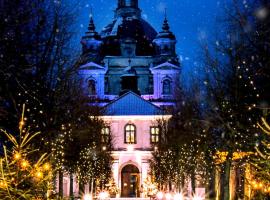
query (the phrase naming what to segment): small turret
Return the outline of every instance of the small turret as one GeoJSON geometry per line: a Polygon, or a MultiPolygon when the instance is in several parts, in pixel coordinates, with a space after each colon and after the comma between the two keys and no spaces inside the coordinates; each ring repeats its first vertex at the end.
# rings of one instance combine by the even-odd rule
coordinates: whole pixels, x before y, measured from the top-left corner
{"type": "Polygon", "coordinates": [[[156,37],[153,41],[157,55],[175,56],[176,55],[175,48],[176,42],[176,38],[174,34],[170,31],[169,23],[168,22],[166,12],[162,28],[162,31],[159,32],[156,37]]]}
{"type": "Polygon", "coordinates": [[[100,53],[100,49],[103,43],[100,36],[97,32],[96,33],[95,26],[92,15],[91,15],[89,24],[88,29],[88,30],[85,35],[85,36],[82,37],[81,41],[83,54],[91,54],[95,55],[99,53],[100,53]]]}

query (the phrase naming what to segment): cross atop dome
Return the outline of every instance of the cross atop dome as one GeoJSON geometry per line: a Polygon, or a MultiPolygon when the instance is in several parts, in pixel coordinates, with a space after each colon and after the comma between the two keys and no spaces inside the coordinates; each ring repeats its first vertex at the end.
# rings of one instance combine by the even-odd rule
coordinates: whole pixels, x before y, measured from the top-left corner
{"type": "Polygon", "coordinates": [[[162,27],[163,31],[169,31],[170,29],[167,18],[167,10],[165,7],[165,13],[163,26],[162,27]]]}

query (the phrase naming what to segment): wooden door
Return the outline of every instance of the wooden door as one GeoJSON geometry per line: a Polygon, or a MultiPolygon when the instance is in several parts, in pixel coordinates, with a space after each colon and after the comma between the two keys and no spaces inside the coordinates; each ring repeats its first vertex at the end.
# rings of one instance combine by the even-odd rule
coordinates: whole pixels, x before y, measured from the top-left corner
{"type": "Polygon", "coordinates": [[[139,192],[140,178],[139,171],[137,167],[132,165],[127,165],[127,166],[123,168],[121,175],[121,184],[122,182],[121,191],[122,191],[121,194],[122,197],[139,197],[139,192]]]}

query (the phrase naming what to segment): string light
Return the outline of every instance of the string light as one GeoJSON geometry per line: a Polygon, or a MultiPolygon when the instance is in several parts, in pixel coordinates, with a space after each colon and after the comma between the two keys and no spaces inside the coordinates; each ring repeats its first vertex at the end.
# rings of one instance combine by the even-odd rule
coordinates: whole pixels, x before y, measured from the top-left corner
{"type": "Polygon", "coordinates": [[[25,168],[29,167],[29,162],[27,160],[23,160],[21,163],[22,170],[23,169],[27,169],[25,168]]]}
{"type": "Polygon", "coordinates": [[[49,171],[51,168],[50,164],[49,163],[45,163],[43,166],[43,168],[45,171],[49,171]]]}
{"type": "Polygon", "coordinates": [[[38,171],[35,173],[35,178],[40,179],[42,179],[44,174],[42,173],[44,172],[38,171]]]}
{"type": "Polygon", "coordinates": [[[19,160],[21,158],[21,154],[18,152],[17,151],[14,155],[14,159],[17,160],[19,160]]]}

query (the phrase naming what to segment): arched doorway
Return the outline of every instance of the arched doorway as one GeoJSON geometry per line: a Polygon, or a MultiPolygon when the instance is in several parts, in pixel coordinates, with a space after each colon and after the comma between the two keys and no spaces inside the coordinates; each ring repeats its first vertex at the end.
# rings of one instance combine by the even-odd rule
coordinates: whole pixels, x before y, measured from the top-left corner
{"type": "Polygon", "coordinates": [[[139,189],[140,187],[140,174],[139,169],[135,166],[131,164],[129,164],[124,167],[121,172],[121,197],[139,197],[140,195],[139,189]]]}

